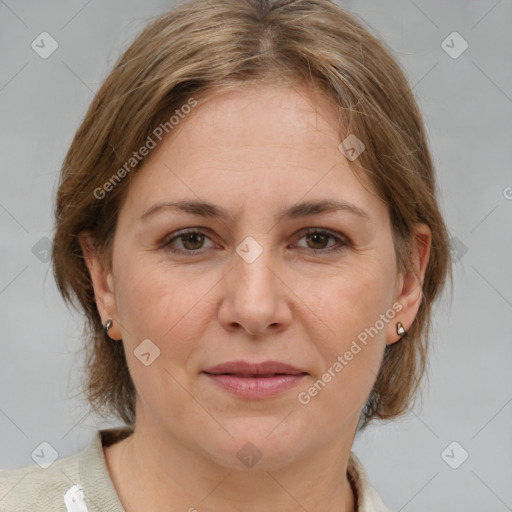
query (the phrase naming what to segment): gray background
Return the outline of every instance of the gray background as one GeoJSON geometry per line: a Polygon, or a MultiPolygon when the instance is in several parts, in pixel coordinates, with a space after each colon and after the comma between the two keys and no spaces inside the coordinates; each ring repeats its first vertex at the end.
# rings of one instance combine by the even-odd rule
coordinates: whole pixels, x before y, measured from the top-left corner
{"type": "MultiPolygon", "coordinates": [[[[424,113],[439,177],[440,203],[454,241],[454,296],[451,305],[447,294],[436,310],[428,386],[425,381],[423,402],[401,420],[377,424],[356,439],[354,451],[359,455],[384,502],[392,511],[512,511],[512,371],[512,274],[510,264],[512,225],[511,119],[512,109],[512,1],[372,1],[339,2],[358,16],[391,47],[404,67],[424,113]],[[458,58],[450,57],[440,44],[455,30],[470,44],[458,58]],[[450,467],[440,454],[455,440],[460,446],[448,451],[452,465],[460,461],[464,449],[470,456],[457,470],[450,467]]],[[[52,204],[59,167],[85,110],[114,61],[147,20],[174,5],[169,1],[28,1],[0,0],[0,83],[1,177],[0,198],[1,245],[0,302],[2,335],[0,365],[0,470],[34,464],[30,454],[43,441],[49,442],[63,458],[87,446],[96,429],[119,424],[102,422],[89,412],[79,396],[81,323],[77,315],[67,310],[57,292],[45,253],[52,234],[52,204]],[[59,42],[57,51],[44,60],[31,47],[31,42],[45,30],[59,42]]]]}

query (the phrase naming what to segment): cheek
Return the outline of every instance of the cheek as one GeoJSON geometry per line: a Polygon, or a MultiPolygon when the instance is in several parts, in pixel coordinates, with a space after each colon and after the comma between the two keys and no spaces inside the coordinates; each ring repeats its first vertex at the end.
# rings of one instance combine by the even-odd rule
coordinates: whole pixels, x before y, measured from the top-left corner
{"type": "Polygon", "coordinates": [[[378,260],[370,265],[361,265],[344,269],[309,294],[309,300],[314,306],[319,315],[335,334],[331,338],[346,341],[355,337],[366,328],[371,326],[391,307],[394,291],[394,272],[390,270],[391,266],[382,264],[378,260]]]}
{"type": "Polygon", "coordinates": [[[120,286],[115,291],[119,292],[118,309],[120,317],[126,321],[128,334],[125,340],[130,346],[135,346],[144,339],[149,338],[160,348],[164,357],[167,348],[172,343],[172,357],[175,361],[183,359],[193,350],[193,341],[205,327],[209,319],[207,311],[209,307],[208,298],[205,294],[218,281],[218,277],[206,272],[198,276],[191,275],[191,271],[181,270],[160,259],[149,258],[142,256],[126,263],[119,275],[120,286]]]}
{"type": "Polygon", "coordinates": [[[392,263],[394,259],[367,258],[363,264],[345,269],[339,272],[323,286],[315,289],[309,299],[314,306],[316,313],[329,328],[326,336],[317,336],[317,347],[321,353],[324,366],[315,377],[320,380],[315,389],[309,388],[313,395],[318,394],[319,403],[338,403],[340,408],[332,411],[334,416],[343,410],[356,412],[364,403],[370,391],[379,369],[385,347],[387,330],[395,314],[392,308],[395,275],[392,263]]]}
{"type": "Polygon", "coordinates": [[[387,322],[381,320],[381,316],[389,310],[389,294],[374,290],[365,279],[357,282],[338,280],[336,290],[328,291],[328,299],[317,296],[318,311],[324,321],[334,333],[316,337],[317,348],[321,356],[322,363],[317,372],[301,390],[302,394],[298,396],[299,403],[309,408],[310,417],[323,418],[318,422],[325,422],[337,425],[342,421],[356,421],[370,393],[379,369],[385,347],[387,322]]]}

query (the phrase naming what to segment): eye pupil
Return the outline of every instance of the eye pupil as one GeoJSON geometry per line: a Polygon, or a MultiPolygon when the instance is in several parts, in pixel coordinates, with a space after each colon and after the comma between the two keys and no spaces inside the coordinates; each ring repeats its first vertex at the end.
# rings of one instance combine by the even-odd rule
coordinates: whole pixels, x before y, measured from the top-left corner
{"type": "Polygon", "coordinates": [[[202,234],[196,233],[187,233],[189,234],[182,235],[182,238],[183,244],[187,249],[194,250],[199,249],[204,241],[204,237],[202,234]],[[192,245],[198,245],[194,247],[187,247],[187,245],[190,241],[192,245]]]}
{"type": "Polygon", "coordinates": [[[321,247],[315,247],[315,249],[321,248],[325,247],[325,243],[328,238],[329,237],[325,235],[320,233],[314,233],[307,235],[309,240],[310,240],[314,239],[312,244],[316,244],[320,243],[321,247]],[[324,243],[321,242],[323,241],[324,243]]]}

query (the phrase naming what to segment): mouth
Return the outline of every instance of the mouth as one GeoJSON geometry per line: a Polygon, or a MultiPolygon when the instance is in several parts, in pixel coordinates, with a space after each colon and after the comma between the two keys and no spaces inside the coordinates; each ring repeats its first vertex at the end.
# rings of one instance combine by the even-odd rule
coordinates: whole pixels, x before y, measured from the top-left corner
{"type": "Polygon", "coordinates": [[[267,361],[260,363],[250,363],[243,361],[232,361],[212,367],[202,372],[224,391],[236,396],[249,399],[258,399],[267,398],[279,395],[297,385],[309,373],[288,364],[275,361],[267,361]]]}
{"type": "Polygon", "coordinates": [[[244,361],[232,361],[228,362],[222,363],[204,370],[205,373],[216,375],[220,374],[253,377],[264,377],[278,375],[293,375],[306,374],[307,372],[289,364],[276,361],[267,361],[256,363],[251,363],[244,361]]]}

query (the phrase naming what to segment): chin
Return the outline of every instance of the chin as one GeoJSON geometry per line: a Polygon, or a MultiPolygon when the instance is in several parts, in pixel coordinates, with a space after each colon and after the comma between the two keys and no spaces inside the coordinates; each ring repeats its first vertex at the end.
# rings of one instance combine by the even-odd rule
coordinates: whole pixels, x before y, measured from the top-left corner
{"type": "Polygon", "coordinates": [[[232,470],[269,471],[277,470],[290,464],[300,455],[297,447],[301,447],[300,452],[304,450],[305,432],[300,432],[297,426],[290,426],[284,419],[285,415],[279,418],[272,416],[244,418],[237,418],[221,423],[231,435],[230,437],[224,430],[220,435],[214,436],[205,435],[205,439],[216,440],[219,444],[202,447],[216,463],[232,470]]]}

